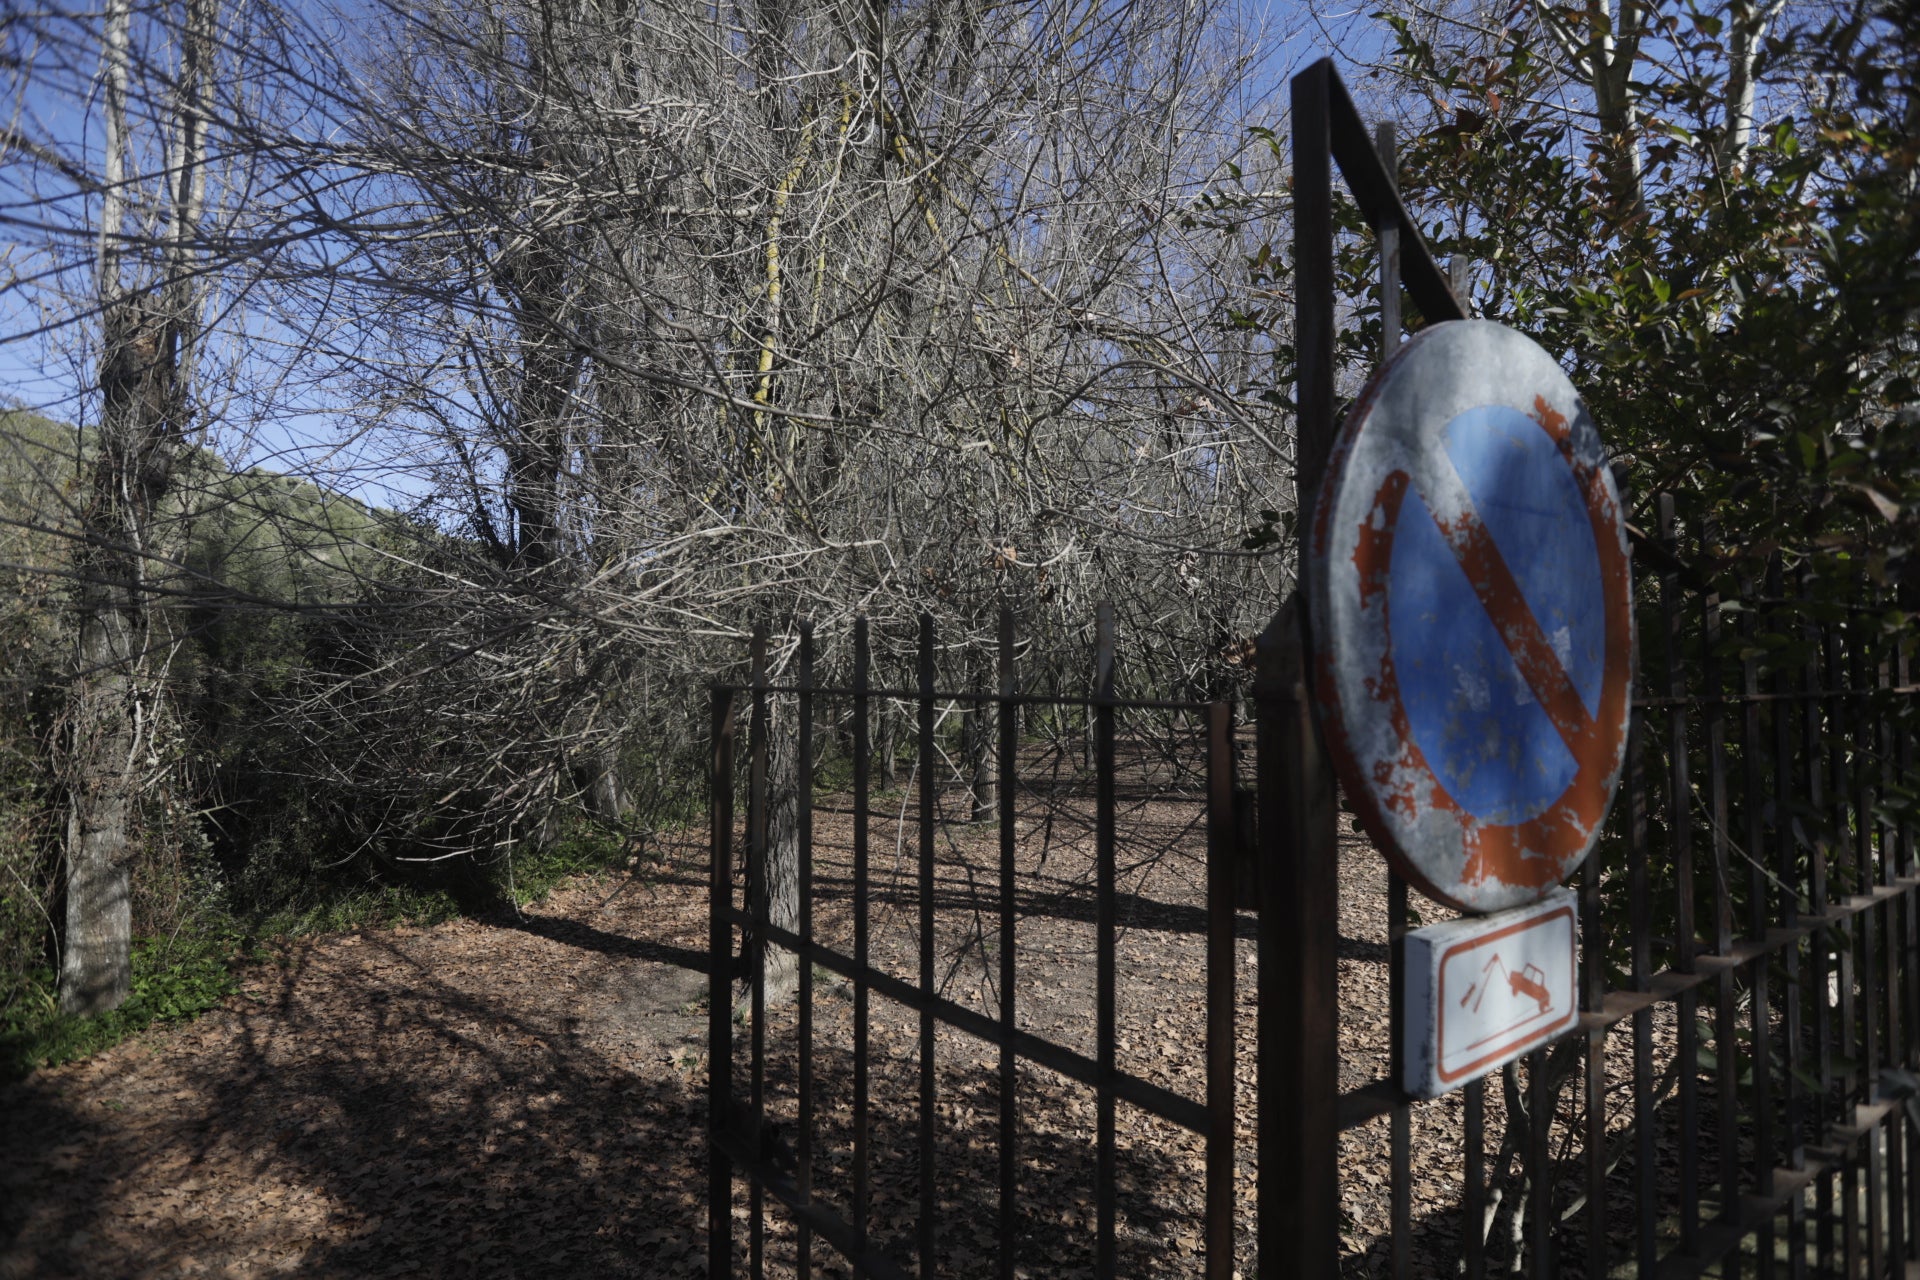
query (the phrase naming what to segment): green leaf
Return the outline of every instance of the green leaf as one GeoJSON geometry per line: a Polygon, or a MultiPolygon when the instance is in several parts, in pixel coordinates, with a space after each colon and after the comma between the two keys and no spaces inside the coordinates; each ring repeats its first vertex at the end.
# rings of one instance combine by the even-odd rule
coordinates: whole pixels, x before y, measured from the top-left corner
{"type": "Polygon", "coordinates": [[[1793,438],[1797,447],[1801,464],[1806,470],[1811,471],[1817,468],[1820,452],[1819,445],[1813,436],[1806,432],[1794,432],[1793,438]]]}

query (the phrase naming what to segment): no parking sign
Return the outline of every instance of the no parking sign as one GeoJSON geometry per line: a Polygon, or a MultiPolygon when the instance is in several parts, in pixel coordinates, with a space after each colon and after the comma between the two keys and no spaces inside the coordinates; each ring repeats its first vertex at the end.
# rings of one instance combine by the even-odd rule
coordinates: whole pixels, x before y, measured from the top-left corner
{"type": "Polygon", "coordinates": [[[1577,925],[1571,895],[1557,889],[1593,848],[1618,783],[1626,742],[1632,663],[1631,588],[1625,521],[1595,425],[1557,362],[1527,338],[1490,321],[1453,321],[1429,327],[1403,346],[1366,385],[1337,438],[1315,512],[1310,580],[1316,702],[1334,764],[1351,805],[1403,877],[1433,898],[1479,916],[1409,933],[1403,953],[1402,1087],[1415,1096],[1436,1096],[1564,1033],[1577,1017],[1577,925]]]}
{"type": "Polygon", "coordinates": [[[1455,321],[1434,325],[1412,338],[1370,381],[1341,428],[1316,507],[1310,554],[1316,695],[1334,766],[1362,822],[1408,880],[1435,899],[1473,913],[1538,901],[1576,868],[1595,842],[1617,784],[1625,747],[1632,659],[1630,575],[1624,518],[1596,428],[1559,364],[1529,339],[1490,321],[1455,321]]]}

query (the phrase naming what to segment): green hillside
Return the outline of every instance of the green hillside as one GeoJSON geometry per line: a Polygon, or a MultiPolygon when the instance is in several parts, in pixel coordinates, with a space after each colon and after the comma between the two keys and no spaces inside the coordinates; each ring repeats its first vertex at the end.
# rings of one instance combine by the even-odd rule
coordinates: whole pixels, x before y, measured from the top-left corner
{"type": "MultiPolygon", "coordinates": [[[[158,556],[184,571],[195,589],[251,599],[260,605],[342,603],[358,596],[376,559],[370,550],[399,518],[302,478],[255,468],[237,472],[227,468],[210,449],[188,448],[176,463],[160,524],[158,556]]],[[[84,473],[93,452],[87,433],[24,410],[0,411],[0,561],[10,571],[55,578],[65,571],[87,491],[84,473]]],[[[152,568],[156,580],[171,577],[167,564],[152,568]]]]}
{"type": "Polygon", "coordinates": [[[178,460],[154,533],[146,580],[158,603],[146,650],[146,687],[167,696],[150,699],[148,767],[158,780],[136,821],[136,998],[109,1024],[86,1029],[52,1014],[50,950],[61,818],[60,758],[72,646],[73,566],[93,451],[87,433],[24,410],[0,413],[0,1066],[81,1052],[152,1017],[183,1016],[219,997],[241,918],[255,918],[305,891],[314,854],[310,796],[288,780],[287,753],[298,748],[279,725],[278,706],[312,664],[309,655],[333,610],[378,594],[383,542],[405,535],[400,518],[304,480],[263,470],[230,471],[210,449],[192,448],[178,460]]]}

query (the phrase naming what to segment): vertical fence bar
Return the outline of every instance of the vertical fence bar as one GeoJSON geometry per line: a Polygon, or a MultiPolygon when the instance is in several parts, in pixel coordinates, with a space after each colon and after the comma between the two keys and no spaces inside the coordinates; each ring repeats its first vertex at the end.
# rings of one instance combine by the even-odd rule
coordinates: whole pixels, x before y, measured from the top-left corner
{"type": "MultiPolygon", "coordinates": [[[[1379,287],[1382,334],[1382,361],[1389,359],[1397,352],[1402,336],[1400,234],[1397,221],[1383,220],[1375,226],[1379,259],[1379,287]]],[[[1397,145],[1394,121],[1382,121],[1376,127],[1376,149],[1393,190],[1398,190],[1397,145]]]]}
{"type": "MultiPolygon", "coordinates": [[[[1851,773],[1857,893],[1872,894],[1878,882],[1873,824],[1873,704],[1860,696],[1871,688],[1872,662],[1870,634],[1861,614],[1853,614],[1847,626],[1847,684],[1853,740],[1851,773]]],[[[1884,997],[1881,967],[1882,908],[1875,906],[1861,912],[1857,929],[1859,953],[1859,1001],[1861,1064],[1854,1096],[1861,1105],[1878,1099],[1877,1073],[1883,1062],[1881,1015],[1884,997]]],[[[1865,1259],[1868,1275],[1883,1275],[1886,1257],[1886,1226],[1883,1198],[1886,1171],[1880,1141],[1880,1123],[1865,1138],[1865,1259]]],[[[1871,597],[1863,582],[1859,598],[1863,602],[1871,597]]]]}
{"type": "MultiPolygon", "coordinates": [[[[1390,1274],[1395,1280],[1410,1280],[1412,1263],[1410,1104],[1403,1096],[1395,1101],[1389,1114],[1390,1274]]],[[[1389,955],[1389,1068],[1396,1088],[1404,1078],[1402,1025],[1404,1016],[1403,963],[1408,915],[1408,887],[1397,871],[1389,865],[1387,924],[1389,955]]],[[[1382,360],[1390,358],[1400,346],[1400,250],[1398,222],[1383,222],[1374,227],[1378,246],[1382,360]]],[[[1397,190],[1397,153],[1394,122],[1383,121],[1377,126],[1375,144],[1382,166],[1397,190]]]]}
{"type": "Polygon", "coordinates": [[[1291,81],[1296,344],[1296,529],[1302,539],[1312,527],[1311,509],[1331,445],[1334,427],[1334,312],[1333,249],[1329,62],[1320,60],[1291,81]]]}
{"type": "MultiPolygon", "coordinates": [[[[812,943],[813,857],[813,832],[814,630],[811,621],[798,622],[797,716],[798,724],[795,803],[798,933],[804,943],[812,943]]],[[[797,1116],[795,1190],[802,1205],[812,1204],[814,1080],[813,1047],[813,964],[805,953],[797,956],[797,1116]]],[[[796,1223],[796,1273],[799,1280],[809,1280],[812,1270],[812,1232],[804,1218],[796,1223]]]]}
{"type": "MultiPolygon", "coordinates": [[[[1795,788],[1793,680],[1784,663],[1776,667],[1769,681],[1773,702],[1775,851],[1780,884],[1779,903],[1782,925],[1791,929],[1799,926],[1801,876],[1794,820],[1787,806],[1795,788]]],[[[1784,950],[1784,989],[1781,994],[1783,1062],[1783,1125],[1788,1169],[1797,1171],[1805,1168],[1808,1121],[1803,1075],[1805,990],[1802,944],[1796,942],[1784,950]]],[[[1796,1280],[1806,1277],[1806,1220],[1804,1195],[1795,1195],[1789,1204],[1787,1230],[1788,1274],[1796,1280]]],[[[1784,601],[1785,587],[1780,556],[1770,558],[1766,591],[1773,601],[1771,630],[1780,634],[1791,622],[1784,601]]]]}
{"type": "MultiPolygon", "coordinates": [[[[1660,606],[1668,699],[1668,825],[1674,868],[1673,968],[1680,973],[1693,973],[1697,949],[1693,866],[1691,789],[1685,682],[1681,670],[1681,630],[1683,625],[1678,574],[1661,574],[1660,606]]],[[[1690,1257],[1697,1252],[1699,1237],[1698,994],[1697,987],[1689,987],[1676,1000],[1680,1250],[1690,1257]]],[[[1659,535],[1667,554],[1677,560],[1677,527],[1673,494],[1661,493],[1658,499],[1659,535]]]]}
{"type": "MultiPolygon", "coordinates": [[[[1646,775],[1645,710],[1637,706],[1629,720],[1625,788],[1632,982],[1635,992],[1651,991],[1651,915],[1648,837],[1648,783],[1646,775]]],[[[1651,1008],[1640,1008],[1631,1016],[1633,1066],[1632,1093],[1634,1118],[1636,1222],[1635,1252],[1637,1272],[1643,1280],[1653,1274],[1657,1258],[1655,1227],[1660,1214],[1657,1179],[1651,1008]]]]}
{"type": "Polygon", "coordinates": [[[1526,1055],[1527,1152],[1526,1156],[1529,1178],[1527,1216],[1530,1240],[1531,1263],[1529,1275],[1552,1276],[1558,1274],[1554,1248],[1554,1223],[1551,1207],[1554,1180],[1549,1171],[1551,1133],[1557,1096],[1549,1081],[1550,1050],[1543,1046],[1526,1055]]]}
{"type": "MultiPolygon", "coordinates": [[[[754,628],[751,652],[752,707],[749,726],[749,782],[747,836],[747,875],[753,921],[753,939],[750,951],[750,1064],[749,1101],[752,1127],[748,1150],[760,1152],[764,1131],[765,1079],[765,975],[767,952],[766,932],[770,922],[770,887],[768,883],[768,760],[767,627],[762,623],[754,628]]],[[[749,1178],[749,1274],[756,1280],[764,1275],[764,1190],[757,1172],[749,1178]]]]}
{"type": "MultiPolygon", "coordinates": [[[[1764,860],[1767,846],[1763,820],[1765,801],[1763,765],[1766,747],[1762,730],[1755,583],[1748,582],[1743,593],[1745,606],[1739,616],[1743,655],[1741,673],[1742,812],[1744,849],[1748,865],[1748,937],[1757,943],[1768,934],[1770,887],[1764,860]]],[[[1767,1198],[1775,1194],[1774,1171],[1780,1160],[1775,1124],[1772,1090],[1773,1062],[1773,1006],[1771,996],[1772,954],[1762,954],[1753,962],[1750,1015],[1755,1192],[1767,1198]]],[[[1776,1268],[1774,1218],[1770,1217],[1757,1231],[1757,1274],[1760,1280],[1773,1280],[1776,1268]]]]}
{"type": "Polygon", "coordinates": [[[1304,627],[1297,593],[1257,640],[1256,705],[1259,717],[1259,813],[1273,816],[1259,823],[1260,1027],[1259,1275],[1333,1277],[1338,1259],[1337,1071],[1338,1067],[1336,817],[1333,781],[1315,729],[1306,686],[1304,627]]]}
{"type": "MultiPolygon", "coordinates": [[[[938,763],[935,745],[935,671],[934,624],[930,614],[920,619],[918,671],[919,763],[919,985],[923,999],[935,996],[935,867],[937,786],[934,774],[938,763]]],[[[936,1082],[935,1067],[935,1018],[930,1006],[923,1005],[919,1020],[920,1089],[919,1094],[919,1214],[917,1237],[920,1277],[929,1280],[936,1274],[934,1253],[936,1240],[935,1131],[936,1082]]]]}
{"type": "MultiPolygon", "coordinates": [[[[1585,1124],[1586,1204],[1585,1208],[1586,1274],[1594,1278],[1609,1275],[1609,1244],[1606,1234],[1607,1167],[1606,1062],[1607,1028],[1597,1028],[1587,1032],[1583,1076],[1585,1087],[1585,1124]]],[[[1595,849],[1580,872],[1579,903],[1582,954],[1580,999],[1583,1012],[1597,1012],[1602,1008],[1606,987],[1606,947],[1602,914],[1600,850],[1595,849]]]]}
{"type": "Polygon", "coordinates": [[[1096,1094],[1096,1275],[1105,1278],[1117,1275],[1115,1235],[1117,1173],[1114,1077],[1117,1033],[1115,952],[1116,940],[1115,762],[1114,758],[1115,628],[1113,604],[1103,601],[1097,605],[1096,628],[1095,715],[1097,934],[1096,1048],[1099,1082],[1096,1094]]]}
{"type": "Polygon", "coordinates": [[[853,1027],[852,1222],[858,1247],[854,1268],[856,1278],[867,1274],[863,1261],[868,1249],[871,1208],[869,1039],[870,1035],[870,895],[869,835],[871,770],[870,621],[863,615],[855,619],[852,687],[854,695],[853,738],[853,914],[855,965],[853,1027]]]}
{"type": "MultiPolygon", "coordinates": [[[[1860,671],[1864,751],[1861,822],[1871,856],[1871,888],[1878,890],[1894,883],[1892,843],[1880,818],[1880,804],[1898,784],[1890,778],[1891,741],[1884,715],[1891,668],[1887,656],[1887,638],[1879,629],[1878,608],[1886,602],[1877,592],[1869,594],[1876,611],[1862,628],[1863,654],[1860,671]]],[[[1879,1101],[1887,1095],[1881,1070],[1898,1062],[1900,966],[1896,948],[1898,901],[1891,899],[1873,911],[1877,933],[1872,957],[1878,980],[1867,987],[1867,996],[1873,1003],[1873,1025],[1877,1030],[1877,1051],[1869,1060],[1868,1101],[1879,1101]]],[[[1896,1169],[1898,1131],[1905,1121],[1895,1112],[1884,1123],[1885,1143],[1873,1147],[1884,1195],[1875,1199],[1883,1230],[1881,1262],[1891,1271],[1901,1257],[1904,1234],[1900,1210],[1904,1179],[1896,1169]]]]}
{"type": "MultiPolygon", "coordinates": [[[[1260,719],[1260,814],[1260,855],[1261,949],[1259,1265],[1260,1273],[1314,1280],[1334,1275],[1338,1254],[1338,1168],[1334,1103],[1337,1093],[1337,867],[1333,781],[1318,738],[1307,690],[1306,620],[1297,595],[1260,636],[1256,696],[1260,719]]],[[[1314,494],[1331,445],[1334,392],[1331,161],[1329,119],[1330,63],[1323,59],[1292,79],[1296,382],[1296,529],[1311,529],[1314,494]]]]}
{"type": "MultiPolygon", "coordinates": [[[[1899,916],[1901,968],[1908,978],[1902,988],[1905,1037],[1899,1046],[1898,1065],[1911,1070],[1920,1058],[1915,1046],[1920,1046],[1920,896],[1910,890],[1901,897],[1902,909],[1899,916]]],[[[1895,642],[1894,677],[1904,708],[1896,721],[1895,732],[1898,774],[1909,786],[1914,775],[1915,755],[1911,723],[1913,702],[1911,656],[1913,642],[1909,634],[1901,634],[1895,642]]],[[[1905,1263],[1920,1258],[1920,1163],[1913,1144],[1915,1135],[1909,1125],[1896,1123],[1896,1131],[1906,1156],[1907,1194],[1903,1207],[1907,1223],[1905,1263]]],[[[1911,810],[1902,810],[1894,835],[1896,865],[1901,875],[1912,875],[1916,868],[1911,810]]],[[[1904,606],[1911,602],[1904,589],[1896,602],[1904,606]]]]}
{"type": "Polygon", "coordinates": [[[1235,1020],[1234,770],[1232,744],[1232,705],[1217,700],[1209,706],[1208,765],[1208,855],[1206,881],[1208,908],[1207,963],[1207,1092],[1205,1266],[1206,1280],[1231,1280],[1234,1275],[1235,1020]]]}
{"type": "MultiPolygon", "coordinates": [[[[1823,645],[1825,693],[1830,702],[1827,743],[1832,791],[1828,819],[1836,836],[1829,873],[1834,897],[1841,902],[1858,887],[1858,849],[1847,839],[1849,807],[1853,794],[1846,744],[1851,736],[1844,726],[1850,710],[1847,700],[1846,632],[1828,627],[1823,645]]],[[[1837,1053],[1834,1058],[1836,1090],[1831,1100],[1834,1124],[1849,1125],[1863,1072],[1857,1052],[1859,1035],[1858,948],[1863,918],[1832,932],[1837,939],[1837,1053]]],[[[1854,1280],[1861,1262],[1859,1165],[1848,1150],[1841,1162],[1841,1247],[1845,1276],[1854,1280]]]]}
{"type": "Polygon", "coordinates": [[[1018,1129],[1016,1057],[1011,1036],[1017,1031],[1016,978],[1016,799],[1019,710],[1015,655],[1015,623],[1012,609],[1002,607],[999,618],[998,676],[1000,893],[999,898],[999,1016],[1004,1035],[999,1048],[999,1275],[1002,1280],[1015,1280],[1017,1260],[1017,1173],[1018,1129]]]}
{"type": "MultiPolygon", "coordinates": [[[[1586,1088],[1586,1131],[1584,1137],[1586,1164],[1585,1224],[1587,1276],[1599,1278],[1609,1275],[1610,1242],[1607,1236],[1607,1074],[1606,1049],[1610,1026],[1588,1031],[1583,1076],[1586,1088]]],[[[1602,1009],[1607,988],[1607,948],[1601,889],[1605,869],[1602,865],[1603,842],[1590,853],[1580,873],[1579,901],[1581,962],[1579,999],[1583,1012],[1596,1013],[1602,1009]]],[[[1624,509],[1632,496],[1623,482],[1618,495],[1624,509]]],[[[1633,671],[1629,691],[1638,686],[1638,671],[1633,671]]],[[[1631,650],[1637,659],[1637,645],[1631,650]]]]}
{"type": "MultiPolygon", "coordinates": [[[[1461,1137],[1467,1145],[1461,1203],[1461,1227],[1467,1239],[1462,1253],[1468,1280],[1486,1280],[1486,1077],[1469,1081],[1464,1091],[1461,1137]]],[[[1455,254],[1448,262],[1448,284],[1465,310],[1473,270],[1466,258],[1455,254]]],[[[1400,1051],[1400,1016],[1405,1010],[1397,1006],[1394,1010],[1394,1053],[1400,1051]]],[[[1592,924],[1582,913],[1582,927],[1592,924]]],[[[1592,950],[1592,935],[1583,944],[1592,950]]],[[[1605,1032],[1599,1032],[1601,1044],[1605,1044],[1605,1032]]],[[[1605,1270],[1596,1270],[1597,1277],[1605,1275],[1605,1270]]],[[[1598,1250],[1605,1254],[1605,1243],[1598,1250]]]]}
{"type": "MultiPolygon", "coordinates": [[[[1823,743],[1824,697],[1820,661],[1826,645],[1822,628],[1808,622],[1804,628],[1812,648],[1803,670],[1804,699],[1801,724],[1806,785],[1806,807],[1812,816],[1808,874],[1808,901],[1814,914],[1824,913],[1829,905],[1824,774],[1826,753],[1823,743]]],[[[1807,994],[1813,1007],[1812,1030],[1818,1084],[1810,1106],[1809,1135],[1824,1139],[1830,1119],[1833,1076],[1830,991],[1832,982],[1829,933],[1823,930],[1809,940],[1811,971],[1807,994]]],[[[1829,1272],[1834,1248],[1833,1177],[1819,1177],[1815,1200],[1815,1257],[1821,1272],[1829,1272]]],[[[1803,571],[1802,598],[1810,603],[1811,577],[1803,571]]]]}
{"type": "MultiPolygon", "coordinates": [[[[1611,1027],[1600,1027],[1588,1032],[1583,1076],[1586,1088],[1585,1110],[1586,1200],[1585,1211],[1586,1275],[1598,1280],[1611,1274],[1611,1247],[1607,1226],[1608,1192],[1608,1090],[1607,1043],[1611,1027]]],[[[1581,1008],[1589,1013],[1602,1010],[1608,983],[1607,966],[1608,949],[1601,890],[1604,874],[1602,844],[1591,852],[1581,872],[1579,895],[1581,963],[1581,1008]]],[[[1630,707],[1628,761],[1637,759],[1635,742],[1640,714],[1630,707]]],[[[1630,674],[1629,693],[1640,685],[1638,636],[1629,650],[1636,667],[1630,674]]],[[[1629,764],[1625,789],[1632,794],[1643,785],[1636,768],[1629,764]]],[[[1619,496],[1623,509],[1632,496],[1622,484],[1619,496]]],[[[1629,815],[1644,807],[1628,800],[1629,815]]],[[[1640,876],[1644,882],[1644,858],[1640,876]]]]}
{"type": "MultiPolygon", "coordinates": [[[[1410,1101],[1404,1096],[1395,1099],[1389,1114],[1390,1253],[1388,1274],[1395,1280],[1411,1280],[1412,1250],[1410,1101]]],[[[1408,918],[1408,884],[1391,866],[1387,876],[1387,921],[1389,972],[1389,1071],[1396,1090],[1405,1079],[1403,1021],[1405,1014],[1404,957],[1408,918]]]]}
{"type": "MultiPolygon", "coordinates": [[[[1730,810],[1727,750],[1726,680],[1719,651],[1722,639],[1722,600],[1717,590],[1702,594],[1700,648],[1705,718],[1707,781],[1706,809],[1709,816],[1714,877],[1713,890],[1714,954],[1724,958],[1732,953],[1735,928],[1732,889],[1730,810]]],[[[1738,1023],[1738,970],[1723,969],[1715,985],[1714,1026],[1717,1178],[1720,1222],[1729,1223],[1737,1219],[1741,1192],[1739,1102],[1740,1037],[1738,1023]]],[[[1743,1269],[1738,1240],[1722,1264],[1726,1280],[1737,1280],[1743,1269]]],[[[1703,524],[1699,535],[1703,561],[1710,558],[1716,537],[1712,524],[1703,524]]]]}
{"type": "Polygon", "coordinates": [[[1466,1280],[1486,1280],[1485,1244],[1486,1237],[1485,1214],[1486,1189],[1485,1182],[1484,1125],[1486,1080],[1483,1076],[1470,1082],[1463,1088],[1463,1136],[1465,1147],[1463,1214],[1464,1257],[1466,1280]]]}
{"type": "MultiPolygon", "coordinates": [[[[1906,1061],[1905,1045],[1904,990],[1914,978],[1905,968],[1901,945],[1904,896],[1889,901],[1884,915],[1885,997],[1886,1030],[1881,1062],[1902,1067],[1906,1061]]],[[[1888,1256],[1894,1268],[1902,1267],[1907,1256],[1908,1222],[1906,1214],[1906,1122],[1897,1110],[1887,1124],[1887,1176],[1888,1256]]],[[[1895,738],[1891,716],[1894,654],[1899,639],[1880,651],[1875,667],[1875,755],[1883,786],[1908,784],[1905,774],[1892,773],[1896,759],[1895,738]],[[1899,778],[1898,784],[1888,783],[1888,778],[1899,778]]],[[[1881,884],[1894,886],[1902,873],[1895,830],[1875,813],[1874,826],[1879,840],[1881,884]]]]}
{"type": "Polygon", "coordinates": [[[725,913],[732,907],[732,853],[734,770],[734,695],[730,689],[714,687],[711,697],[711,718],[709,886],[710,904],[708,959],[708,1085],[709,1101],[708,1276],[719,1277],[731,1275],[732,1233],[732,1161],[720,1148],[719,1139],[730,1130],[732,1083],[731,988],[732,929],[725,913]]]}

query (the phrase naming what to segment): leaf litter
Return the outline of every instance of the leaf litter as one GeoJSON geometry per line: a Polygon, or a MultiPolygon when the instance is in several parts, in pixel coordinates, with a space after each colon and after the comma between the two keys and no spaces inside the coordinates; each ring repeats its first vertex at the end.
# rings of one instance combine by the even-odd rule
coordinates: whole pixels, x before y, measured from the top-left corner
{"type": "MultiPolygon", "coordinates": [[[[525,914],[299,940],[246,972],[239,992],[196,1023],[158,1029],[89,1061],[41,1072],[0,1093],[0,1276],[701,1276],[706,1270],[706,847],[686,832],[645,880],[577,879],[525,914]]],[[[1142,776],[1122,794],[1119,823],[1118,1067],[1196,1100],[1204,1100],[1205,825],[1200,799],[1142,776]]],[[[1094,1053],[1093,810],[1072,786],[1019,792],[1016,997],[1021,1028],[1085,1055],[1094,1053]]],[[[1018,1072],[1016,1248],[1024,1275],[1091,1275],[1097,1106],[1090,1088],[1025,1063],[1018,1072]]],[[[941,1275],[992,1275],[998,1250],[998,1049],[943,1027],[935,1037],[941,1275]]],[[[1122,1103],[1115,1109],[1119,1268],[1125,1276],[1199,1275],[1203,1266],[1204,1147],[1196,1136],[1122,1103]]],[[[942,994],[982,1013],[998,1010],[998,823],[967,821],[963,793],[938,814],[935,947],[942,994]]],[[[874,995],[871,1028],[872,1242],[884,1252],[910,1259],[918,1213],[919,1017],[874,995]]],[[[1340,969],[1343,1090],[1385,1073],[1388,1053],[1384,868],[1364,840],[1343,840],[1340,969]]],[[[838,1212],[851,1204],[852,990],[841,977],[819,969],[812,986],[816,1194],[838,1212]]],[[[919,959],[914,806],[899,793],[880,797],[873,823],[872,961],[912,981],[919,959]]],[[[1245,911],[1236,919],[1236,1270],[1253,1276],[1256,920],[1245,911]]],[[[1413,1118],[1414,1215],[1431,1219],[1415,1257],[1439,1275],[1457,1258],[1458,1095],[1413,1118]]],[[[1388,1221],[1385,1120],[1343,1134],[1342,1270],[1372,1275],[1382,1261],[1388,1221]]],[[[826,944],[851,953],[851,808],[834,796],[815,815],[816,929],[826,944]]],[[[768,1012],[767,1109],[790,1143],[797,1112],[796,1005],[768,1012]]],[[[791,1274],[797,1237],[775,1207],[764,1239],[770,1274],[791,1274]]],[[[735,1096],[748,1098],[748,1028],[735,1025],[735,1096]]],[[[747,1195],[736,1179],[734,1250],[745,1263],[747,1195]]],[[[815,1274],[848,1275],[828,1248],[814,1244],[815,1274]]],[[[1488,1090],[1488,1135],[1498,1134],[1499,1091],[1488,1090]]]]}

